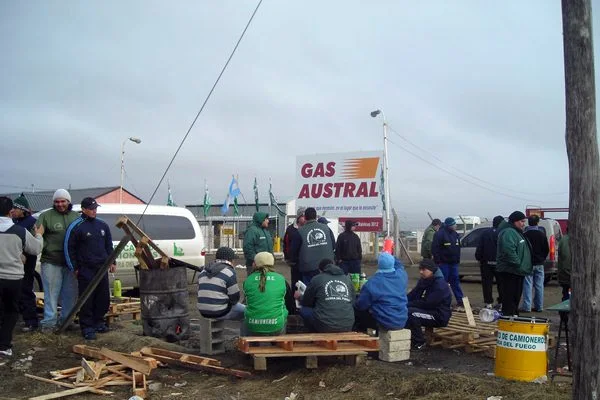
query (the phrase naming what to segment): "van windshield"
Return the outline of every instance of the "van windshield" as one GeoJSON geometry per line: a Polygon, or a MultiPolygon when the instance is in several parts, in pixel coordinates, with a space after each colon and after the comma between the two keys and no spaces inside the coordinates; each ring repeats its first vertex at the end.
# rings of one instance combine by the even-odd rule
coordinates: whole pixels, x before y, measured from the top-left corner
{"type": "MultiPolygon", "coordinates": [[[[195,239],[195,234],[194,227],[189,219],[181,216],[157,215],[144,215],[138,225],[139,214],[128,214],[127,216],[142,230],[153,240],[172,240],[195,239]]],[[[110,227],[113,241],[120,241],[124,235],[123,231],[115,226],[117,219],[123,214],[101,214],[99,213],[97,217],[107,223],[110,227]]]]}

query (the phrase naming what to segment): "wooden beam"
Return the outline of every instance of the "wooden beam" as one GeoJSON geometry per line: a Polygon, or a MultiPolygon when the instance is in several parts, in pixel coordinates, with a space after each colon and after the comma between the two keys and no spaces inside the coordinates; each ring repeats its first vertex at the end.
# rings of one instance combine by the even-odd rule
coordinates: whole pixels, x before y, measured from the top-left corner
{"type": "Polygon", "coordinates": [[[464,306],[467,319],[469,326],[476,326],[476,324],[468,297],[463,297],[463,306],[464,306]]]}
{"type": "MultiPolygon", "coordinates": [[[[26,377],[34,379],[40,381],[57,385],[62,387],[71,388],[76,388],[76,386],[72,384],[68,383],[45,378],[36,376],[35,375],[25,374],[26,377]]],[[[111,394],[113,393],[109,391],[92,388],[91,392],[98,394],[107,395],[107,394],[111,394]]]]}
{"type": "Polygon", "coordinates": [[[137,358],[133,356],[127,355],[113,351],[107,348],[102,348],[100,352],[103,355],[107,358],[134,370],[140,372],[144,374],[149,375],[153,369],[150,363],[146,360],[137,358]]]}
{"type": "Polygon", "coordinates": [[[95,389],[86,385],[85,387],[81,387],[70,389],[63,391],[35,397],[30,397],[29,400],[47,400],[59,398],[68,396],[81,393],[93,391],[95,389]]]}
{"type": "MultiPolygon", "coordinates": [[[[72,349],[74,353],[93,358],[101,360],[113,360],[102,353],[100,348],[95,347],[86,345],[74,345],[72,349]]],[[[158,368],[158,362],[154,359],[150,357],[143,357],[137,354],[130,354],[119,352],[114,352],[129,358],[142,362],[146,362],[153,369],[158,368]]],[[[117,368],[118,366],[112,367],[117,368]]]]}

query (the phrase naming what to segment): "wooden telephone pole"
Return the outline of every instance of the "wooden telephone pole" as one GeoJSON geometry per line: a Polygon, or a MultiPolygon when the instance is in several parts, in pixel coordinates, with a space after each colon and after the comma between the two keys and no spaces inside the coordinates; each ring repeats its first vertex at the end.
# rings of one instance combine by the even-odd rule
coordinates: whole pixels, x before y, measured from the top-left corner
{"type": "Polygon", "coordinates": [[[570,193],[569,210],[569,228],[572,259],[570,329],[574,338],[573,355],[573,399],[577,400],[600,399],[600,298],[600,165],[596,126],[596,112],[591,0],[562,0],[562,10],[566,103],[566,143],[569,165],[570,193]]]}

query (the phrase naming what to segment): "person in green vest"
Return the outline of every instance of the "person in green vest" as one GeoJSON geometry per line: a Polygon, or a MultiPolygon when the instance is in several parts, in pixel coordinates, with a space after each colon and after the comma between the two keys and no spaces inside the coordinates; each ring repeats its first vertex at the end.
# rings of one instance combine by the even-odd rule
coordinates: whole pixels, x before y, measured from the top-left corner
{"type": "Polygon", "coordinates": [[[259,335],[277,335],[285,333],[288,314],[294,311],[294,299],[288,283],[282,275],[274,271],[274,256],[269,252],[259,252],[255,257],[253,265],[254,269],[244,282],[243,287],[247,303],[244,318],[240,332],[240,336],[259,335]]]}
{"type": "Polygon", "coordinates": [[[243,249],[246,262],[247,272],[249,275],[252,271],[252,266],[256,255],[261,252],[266,252],[273,253],[273,239],[268,229],[269,223],[268,213],[262,212],[256,212],[253,216],[252,224],[248,227],[244,234],[243,249]]]}
{"type": "Polygon", "coordinates": [[[432,246],[433,238],[435,234],[439,229],[441,225],[441,220],[436,218],[432,220],[431,224],[425,230],[422,238],[421,247],[421,255],[423,259],[432,259],[432,250],[431,252],[432,246]]]}
{"type": "Polygon", "coordinates": [[[570,298],[571,282],[571,256],[569,242],[568,227],[566,233],[560,240],[558,246],[558,260],[557,264],[558,274],[558,281],[562,289],[562,300],[564,301],[570,298]]]}

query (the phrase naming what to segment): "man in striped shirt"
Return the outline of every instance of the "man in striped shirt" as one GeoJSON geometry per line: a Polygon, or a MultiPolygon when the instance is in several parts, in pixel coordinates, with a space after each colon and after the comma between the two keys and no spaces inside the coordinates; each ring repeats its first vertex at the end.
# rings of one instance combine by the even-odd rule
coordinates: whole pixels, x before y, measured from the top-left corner
{"type": "Polygon", "coordinates": [[[209,265],[205,267],[199,275],[198,286],[197,306],[202,316],[206,318],[226,320],[242,320],[244,317],[245,305],[239,303],[240,293],[236,278],[236,274],[232,262],[235,257],[234,251],[228,247],[222,247],[217,250],[215,261],[209,265]]]}

